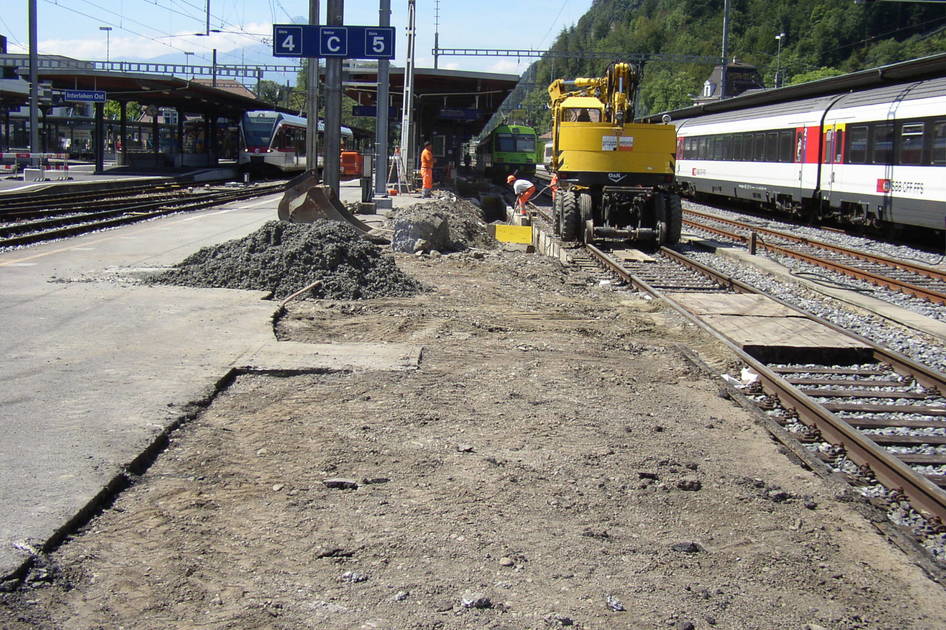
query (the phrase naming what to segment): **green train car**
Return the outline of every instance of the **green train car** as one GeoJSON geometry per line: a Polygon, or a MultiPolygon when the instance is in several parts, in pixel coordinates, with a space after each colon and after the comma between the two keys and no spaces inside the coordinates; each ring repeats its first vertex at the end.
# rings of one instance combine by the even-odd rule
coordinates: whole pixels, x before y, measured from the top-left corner
{"type": "Polygon", "coordinates": [[[503,182],[510,173],[523,177],[530,177],[535,174],[537,144],[535,129],[522,125],[509,124],[498,126],[477,145],[477,169],[487,177],[498,182],[503,182]]]}

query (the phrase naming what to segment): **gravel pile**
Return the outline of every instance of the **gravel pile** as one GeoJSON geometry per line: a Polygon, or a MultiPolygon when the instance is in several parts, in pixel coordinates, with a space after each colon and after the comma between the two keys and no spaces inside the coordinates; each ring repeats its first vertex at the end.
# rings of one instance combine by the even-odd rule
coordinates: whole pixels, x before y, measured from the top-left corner
{"type": "Polygon", "coordinates": [[[322,285],[311,290],[309,297],[350,300],[414,295],[423,289],[421,284],[397,268],[392,257],[382,255],[380,248],[367,240],[354,228],[335,221],[319,220],[309,225],[270,221],[248,236],[198,251],[171,269],[152,278],[153,283],[197,287],[223,288],[271,291],[276,299],[284,298],[318,280],[322,285]]]}
{"type": "Polygon", "coordinates": [[[395,234],[393,245],[395,251],[410,251],[415,247],[415,243],[418,238],[430,241],[424,249],[436,249],[442,252],[451,251],[463,251],[469,249],[494,249],[498,244],[490,234],[481,208],[466,200],[444,195],[427,202],[415,204],[399,210],[392,220],[395,234]],[[446,234],[438,235],[440,223],[446,223],[446,234]]]}

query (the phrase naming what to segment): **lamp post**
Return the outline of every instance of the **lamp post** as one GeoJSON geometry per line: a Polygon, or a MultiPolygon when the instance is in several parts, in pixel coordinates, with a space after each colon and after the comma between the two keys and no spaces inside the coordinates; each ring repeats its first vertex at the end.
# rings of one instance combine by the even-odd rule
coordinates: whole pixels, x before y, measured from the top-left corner
{"type": "Polygon", "coordinates": [[[110,32],[113,28],[110,26],[100,26],[98,30],[106,32],[106,61],[109,62],[110,60],[110,32]]]}
{"type": "Polygon", "coordinates": [[[774,37],[778,41],[777,56],[777,67],[775,75],[775,87],[777,88],[781,87],[780,59],[780,53],[781,49],[782,41],[787,35],[783,32],[774,37]]]}

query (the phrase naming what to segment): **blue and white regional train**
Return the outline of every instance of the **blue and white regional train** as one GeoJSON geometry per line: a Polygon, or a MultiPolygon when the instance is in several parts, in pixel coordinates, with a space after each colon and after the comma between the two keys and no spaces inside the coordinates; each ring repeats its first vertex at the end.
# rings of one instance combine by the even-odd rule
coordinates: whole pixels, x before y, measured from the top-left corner
{"type": "Polygon", "coordinates": [[[812,220],[829,218],[842,223],[879,227],[904,226],[941,231],[946,229],[946,75],[843,93],[817,96],[794,101],[746,107],[702,115],[692,109],[680,111],[674,122],[677,128],[676,178],[684,194],[695,193],[749,201],[765,207],[786,210],[812,220]]]}
{"type": "MultiPolygon", "coordinates": [[[[241,149],[239,155],[239,163],[241,167],[258,171],[279,171],[285,173],[304,171],[306,164],[306,118],[273,111],[251,111],[244,114],[241,121],[241,149]]],[[[343,145],[352,141],[354,134],[348,127],[341,127],[341,137],[343,145]]],[[[324,123],[320,120],[318,124],[319,134],[319,147],[324,146],[321,140],[324,132],[324,123]]],[[[324,163],[321,154],[318,159],[319,168],[324,163]]]]}

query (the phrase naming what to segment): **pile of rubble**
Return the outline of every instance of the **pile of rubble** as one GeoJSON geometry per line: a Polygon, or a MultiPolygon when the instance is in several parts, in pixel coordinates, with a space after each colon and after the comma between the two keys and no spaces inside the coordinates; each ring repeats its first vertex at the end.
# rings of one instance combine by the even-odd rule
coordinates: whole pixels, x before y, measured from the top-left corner
{"type": "Polygon", "coordinates": [[[391,256],[384,256],[378,246],[366,240],[360,232],[348,225],[333,221],[319,220],[306,224],[271,221],[246,237],[200,250],[169,270],[152,278],[153,283],[187,286],[271,291],[275,299],[282,299],[317,281],[322,283],[307,293],[307,297],[348,300],[384,297],[411,296],[423,290],[422,285],[399,269],[391,256]]]}
{"type": "Polygon", "coordinates": [[[394,232],[391,245],[394,251],[412,253],[438,251],[442,253],[461,251],[473,248],[478,249],[491,249],[496,247],[497,243],[490,233],[481,209],[469,201],[450,196],[440,196],[432,201],[413,205],[398,211],[393,220],[393,228],[394,232]]]}

